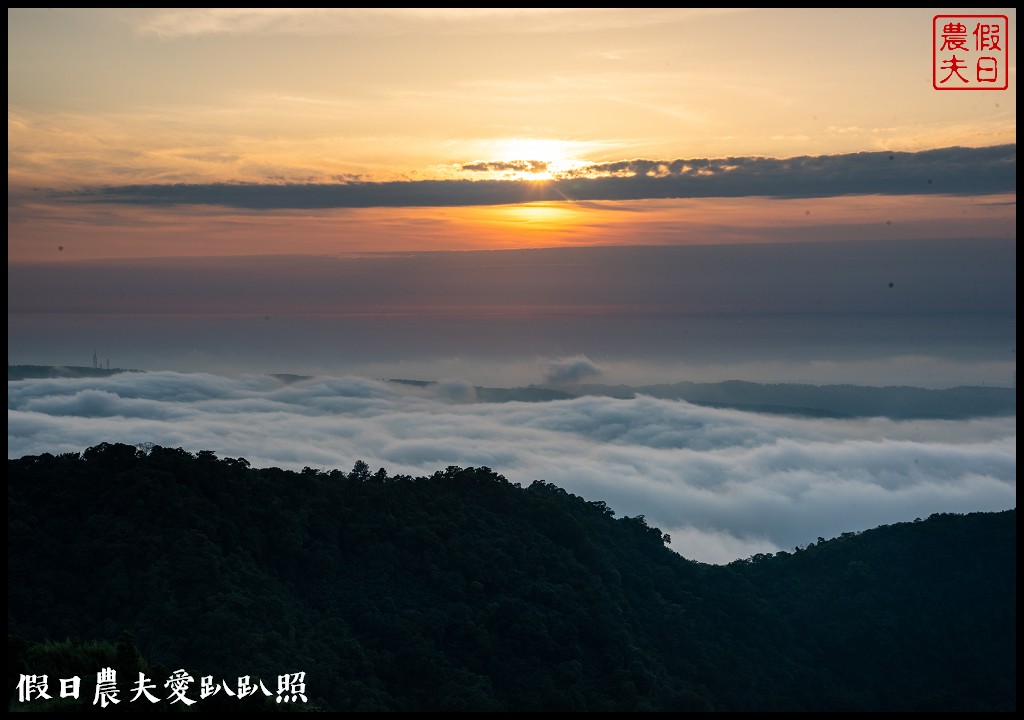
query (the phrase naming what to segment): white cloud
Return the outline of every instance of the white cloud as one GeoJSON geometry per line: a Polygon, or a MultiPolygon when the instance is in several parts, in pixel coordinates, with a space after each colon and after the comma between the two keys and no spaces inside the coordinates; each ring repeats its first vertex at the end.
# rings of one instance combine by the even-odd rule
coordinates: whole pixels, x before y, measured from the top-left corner
{"type": "Polygon", "coordinates": [[[672,548],[689,558],[715,563],[812,542],[818,538],[939,513],[1015,508],[1016,417],[974,419],[969,421],[811,420],[714,409],[642,396],[629,400],[595,397],[540,403],[474,403],[471,385],[454,380],[423,387],[351,377],[318,377],[288,383],[270,376],[219,377],[212,374],[122,373],[108,378],[27,380],[8,383],[8,457],[83,450],[100,442],[151,443],[193,451],[208,449],[223,457],[244,457],[257,467],[349,469],[357,458],[393,474],[428,475],[449,465],[486,466],[523,485],[542,478],[590,500],[604,500],[619,516],[644,514],[650,523],[673,535],[672,548]]]}
{"type": "Polygon", "coordinates": [[[736,537],[728,532],[719,530],[705,530],[692,526],[662,529],[671,536],[670,548],[684,549],[687,557],[714,564],[726,564],[738,558],[747,558],[756,554],[765,553],[773,554],[782,549],[765,538],[736,537]]]}
{"type": "Polygon", "coordinates": [[[571,384],[595,379],[602,375],[604,369],[584,355],[548,360],[546,370],[546,382],[553,384],[571,384]]]}
{"type": "Polygon", "coordinates": [[[272,8],[187,8],[150,11],[134,18],[140,32],[169,37],[209,34],[387,35],[415,32],[463,34],[470,33],[543,33],[591,31],[612,28],[640,27],[695,20],[701,17],[744,12],[740,9],[686,8],[637,10],[633,8],[272,8]]]}
{"type": "Polygon", "coordinates": [[[475,386],[468,382],[461,380],[452,380],[443,380],[433,385],[429,386],[430,394],[434,397],[451,402],[473,402],[477,399],[475,386]]]}

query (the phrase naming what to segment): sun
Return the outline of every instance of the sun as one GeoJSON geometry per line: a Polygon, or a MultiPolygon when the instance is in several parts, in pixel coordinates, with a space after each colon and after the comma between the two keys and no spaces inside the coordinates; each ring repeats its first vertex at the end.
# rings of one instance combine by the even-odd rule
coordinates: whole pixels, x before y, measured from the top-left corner
{"type": "Polygon", "coordinates": [[[439,167],[441,174],[456,173],[457,178],[479,180],[509,180],[540,183],[565,178],[574,174],[578,170],[594,163],[581,158],[593,151],[593,143],[545,138],[506,137],[475,141],[465,154],[476,159],[469,162],[461,162],[439,167]]]}
{"type": "Polygon", "coordinates": [[[586,162],[576,159],[576,144],[569,141],[550,139],[526,138],[511,138],[494,142],[492,151],[496,167],[501,163],[508,165],[506,178],[541,181],[553,179],[569,171],[587,164],[586,162]]]}

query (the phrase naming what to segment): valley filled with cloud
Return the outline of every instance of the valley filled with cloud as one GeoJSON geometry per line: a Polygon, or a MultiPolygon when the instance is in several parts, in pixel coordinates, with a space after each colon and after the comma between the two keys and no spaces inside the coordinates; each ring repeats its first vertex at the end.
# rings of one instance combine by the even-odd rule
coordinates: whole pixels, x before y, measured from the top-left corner
{"type": "MultiPolygon", "coordinates": [[[[943,512],[996,511],[1015,507],[1016,416],[948,420],[838,419],[773,415],[710,407],[640,395],[628,399],[593,395],[543,402],[482,402],[472,384],[457,380],[412,384],[351,377],[287,377],[166,372],[126,372],[98,378],[43,378],[8,382],[8,457],[78,451],[106,441],[212,451],[219,457],[245,457],[253,466],[349,470],[358,459],[392,474],[429,475],[448,466],[487,467],[524,486],[540,478],[590,500],[603,500],[620,515],[641,516],[673,537],[671,547],[687,558],[716,563],[802,546],[817,539],[943,512]]],[[[550,373],[589,374],[586,357],[551,363],[550,373]]]]}

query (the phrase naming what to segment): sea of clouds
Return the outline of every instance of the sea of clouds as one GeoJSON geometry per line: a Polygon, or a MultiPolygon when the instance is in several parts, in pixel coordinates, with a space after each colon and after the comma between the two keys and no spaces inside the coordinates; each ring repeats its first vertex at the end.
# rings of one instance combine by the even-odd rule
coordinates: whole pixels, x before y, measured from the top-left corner
{"type": "Polygon", "coordinates": [[[591,396],[548,402],[479,403],[473,385],[452,379],[424,387],[355,377],[280,378],[268,375],[222,376],[202,373],[140,372],[97,378],[32,379],[8,382],[8,457],[79,451],[105,441],[214,451],[219,457],[244,457],[255,467],[348,469],[359,459],[394,474],[427,475],[451,465],[487,467],[524,486],[543,478],[589,500],[603,500],[620,515],[640,515],[672,536],[672,548],[687,558],[722,564],[757,553],[790,550],[821,538],[944,512],[997,511],[1015,507],[1016,417],[979,418],[966,421],[869,419],[841,420],[765,415],[640,396],[630,399],[591,396]]]}

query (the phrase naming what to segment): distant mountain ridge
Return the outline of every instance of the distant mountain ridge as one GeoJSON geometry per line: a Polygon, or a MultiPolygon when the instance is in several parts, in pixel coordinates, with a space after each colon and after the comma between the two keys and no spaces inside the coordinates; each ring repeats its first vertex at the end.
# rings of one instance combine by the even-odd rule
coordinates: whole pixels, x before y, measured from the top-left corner
{"type": "Polygon", "coordinates": [[[853,417],[884,416],[896,419],[963,419],[971,417],[1016,415],[1016,388],[965,386],[944,389],[934,389],[906,386],[821,385],[799,384],[768,384],[733,380],[715,383],[683,382],[636,387],[592,385],[579,387],[580,392],[627,397],[630,391],[659,398],[684,400],[697,404],[764,412],[833,417],[853,417]]]}
{"type": "Polygon", "coordinates": [[[124,372],[140,372],[142,371],[117,368],[103,368],[87,366],[61,366],[39,365],[8,365],[8,381],[14,381],[26,379],[55,378],[107,377],[124,372]]]}
{"type": "Polygon", "coordinates": [[[847,418],[881,416],[897,419],[964,419],[989,416],[1008,416],[1016,414],[1016,388],[965,386],[943,389],[934,389],[905,386],[821,385],[799,384],[770,384],[734,380],[714,383],[683,382],[641,386],[590,384],[574,385],[537,385],[515,388],[476,387],[477,399],[488,402],[538,402],[592,395],[629,399],[641,395],[664,399],[681,400],[699,405],[756,412],[814,417],[847,418]]]}
{"type": "MultiPolygon", "coordinates": [[[[504,388],[475,386],[475,396],[479,402],[545,402],[594,395],[627,399],[640,395],[683,401],[706,406],[754,412],[828,418],[848,418],[882,416],[894,419],[963,419],[992,416],[1011,416],[1016,414],[1016,387],[964,386],[942,389],[934,389],[909,386],[819,385],[784,383],[771,384],[732,380],[713,383],[682,382],[639,386],[591,384],[554,385],[548,384],[504,388]]],[[[71,378],[106,377],[125,372],[141,372],[136,370],[66,366],[8,365],[8,381],[38,378],[71,378]]],[[[437,384],[434,380],[392,379],[384,381],[423,389],[437,384]]],[[[280,373],[269,375],[285,383],[301,382],[313,376],[280,373]]]]}

